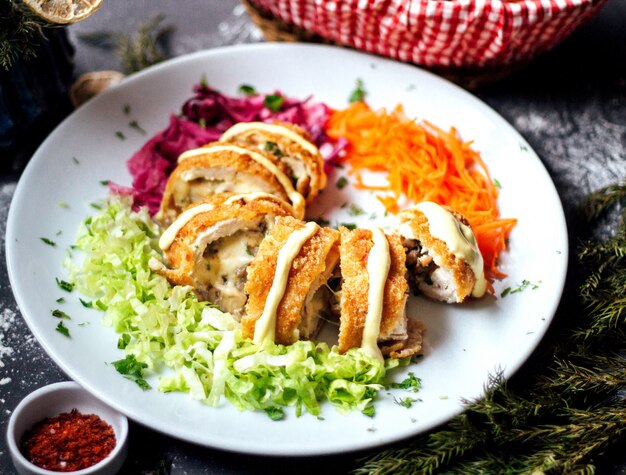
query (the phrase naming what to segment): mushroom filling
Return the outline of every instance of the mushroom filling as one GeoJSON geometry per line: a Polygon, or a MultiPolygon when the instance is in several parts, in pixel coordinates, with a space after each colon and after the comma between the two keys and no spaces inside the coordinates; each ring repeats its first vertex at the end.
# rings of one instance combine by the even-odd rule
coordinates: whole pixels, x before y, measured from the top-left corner
{"type": "Polygon", "coordinates": [[[402,243],[406,253],[406,265],[408,273],[408,282],[415,295],[418,294],[421,287],[425,285],[432,286],[433,284],[432,274],[439,268],[434,261],[432,256],[428,252],[428,250],[421,246],[419,240],[402,237],[402,243]]]}

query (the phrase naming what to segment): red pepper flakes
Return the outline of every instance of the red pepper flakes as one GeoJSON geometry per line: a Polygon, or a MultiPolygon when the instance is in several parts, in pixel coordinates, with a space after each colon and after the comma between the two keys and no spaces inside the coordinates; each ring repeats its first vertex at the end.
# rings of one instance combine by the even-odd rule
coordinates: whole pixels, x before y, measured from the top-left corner
{"type": "Polygon", "coordinates": [[[106,457],[115,448],[116,440],[112,427],[95,414],[84,415],[76,409],[72,409],[70,413],[63,413],[56,417],[44,419],[27,431],[22,439],[21,447],[23,455],[32,463],[44,469],[62,472],[69,472],[83,469],[94,465],[106,457]]]}

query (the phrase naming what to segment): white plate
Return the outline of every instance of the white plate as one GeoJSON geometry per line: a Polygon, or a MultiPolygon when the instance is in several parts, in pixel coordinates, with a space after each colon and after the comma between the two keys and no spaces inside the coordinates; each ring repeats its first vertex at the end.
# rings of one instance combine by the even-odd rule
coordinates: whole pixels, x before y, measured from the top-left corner
{"type": "MultiPolygon", "coordinates": [[[[6,240],[8,268],[14,295],[31,330],[51,357],[71,378],[130,418],[169,435],[207,446],[258,454],[293,455],[327,454],[376,446],[427,431],[462,411],[462,400],[480,397],[490,376],[501,370],[507,377],[520,367],[537,345],[546,330],[560,300],[566,274],[567,233],[561,204],[549,175],[523,138],[493,110],[460,88],[414,67],[342,49],[313,45],[260,44],[207,51],[174,59],[128,78],[119,87],[101,94],[67,118],[48,138],[33,157],[19,182],[9,213],[6,240]],[[519,218],[501,267],[510,276],[496,285],[497,294],[507,286],[516,287],[525,279],[539,284],[538,288],[461,306],[442,305],[412,298],[410,310],[428,325],[424,360],[396,374],[399,381],[410,370],[422,379],[421,401],[408,409],[394,403],[393,397],[412,395],[402,391],[382,392],[374,419],[357,412],[342,416],[330,406],[324,406],[323,420],[307,415],[298,418],[290,411],[286,420],[274,423],[263,413],[239,412],[227,403],[215,409],[191,400],[186,394],[164,394],[153,390],[144,392],[106,364],[123,356],[116,347],[117,335],[99,323],[100,313],[82,308],[75,294],[67,295],[55,285],[55,278],[64,276],[62,264],[80,222],[94,210],[88,204],[107,195],[99,181],[109,179],[122,184],[131,183],[125,162],[151,135],[167,126],[170,113],[177,113],[203,74],[216,89],[234,95],[241,83],[253,84],[259,91],[270,92],[278,89],[293,97],[313,96],[336,107],[344,107],[358,77],[363,80],[370,105],[392,107],[401,102],[409,115],[426,119],[442,127],[456,126],[465,140],[473,139],[494,176],[502,185],[500,204],[502,216],[519,218]],[[51,310],[60,306],[55,300],[64,295],[68,301],[62,307],[70,316],[71,340],[56,332],[51,310]],[[134,118],[150,135],[142,135],[126,124],[134,118]],[[42,243],[41,236],[55,240],[56,248],[42,243]],[[129,116],[124,113],[125,104],[132,106],[129,116]],[[122,130],[127,139],[115,137],[122,130]],[[59,206],[59,202],[68,203],[69,209],[59,206]]],[[[369,211],[382,216],[382,206],[369,195],[352,196],[352,186],[335,191],[335,174],[312,216],[327,210],[330,221],[355,221],[336,205],[354,199],[369,211]]]]}

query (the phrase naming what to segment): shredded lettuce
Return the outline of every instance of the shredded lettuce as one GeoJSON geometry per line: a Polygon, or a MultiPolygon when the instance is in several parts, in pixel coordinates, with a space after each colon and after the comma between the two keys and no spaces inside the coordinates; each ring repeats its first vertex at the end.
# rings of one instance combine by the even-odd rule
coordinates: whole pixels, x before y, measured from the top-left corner
{"type": "Polygon", "coordinates": [[[82,251],[82,260],[68,259],[71,278],[77,290],[93,301],[93,307],[104,312],[103,323],[121,335],[122,349],[144,366],[144,374],[158,376],[158,389],[163,392],[180,391],[189,393],[192,398],[217,407],[225,399],[241,410],[257,410],[266,412],[271,418],[280,419],[281,406],[294,406],[297,416],[305,410],[314,415],[320,415],[322,401],[328,401],[341,411],[360,410],[369,415],[373,413],[372,405],[387,370],[402,363],[391,359],[384,364],[358,350],[352,350],[342,355],[324,343],[301,341],[289,346],[266,344],[259,346],[242,337],[239,323],[229,314],[222,312],[209,303],[198,301],[190,287],[171,286],[166,279],[150,270],[149,259],[163,260],[157,243],[161,230],[152,220],[146,208],[133,212],[131,198],[113,195],[108,206],[89,218],[80,226],[76,247],[82,251]]]}

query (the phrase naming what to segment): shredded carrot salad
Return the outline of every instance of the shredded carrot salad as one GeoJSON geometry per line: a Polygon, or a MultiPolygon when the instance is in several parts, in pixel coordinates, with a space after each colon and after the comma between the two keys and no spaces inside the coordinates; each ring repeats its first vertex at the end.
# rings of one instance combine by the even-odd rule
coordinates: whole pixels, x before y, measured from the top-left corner
{"type": "Polygon", "coordinates": [[[486,276],[490,281],[506,276],[497,267],[499,254],[506,248],[508,236],[518,220],[500,218],[497,204],[498,190],[478,152],[471,147],[471,142],[463,142],[453,127],[447,132],[427,122],[419,124],[406,116],[400,104],[391,113],[383,109],[374,111],[365,102],[355,102],[345,109],[334,111],[325,127],[328,136],[336,140],[342,137],[348,141],[347,152],[336,160],[349,164],[358,188],[391,193],[377,197],[388,211],[395,214],[399,211],[398,201],[403,195],[413,202],[430,201],[449,206],[463,214],[471,224],[484,259],[486,276]],[[361,170],[387,173],[388,185],[376,186],[363,183],[361,170]]]}

